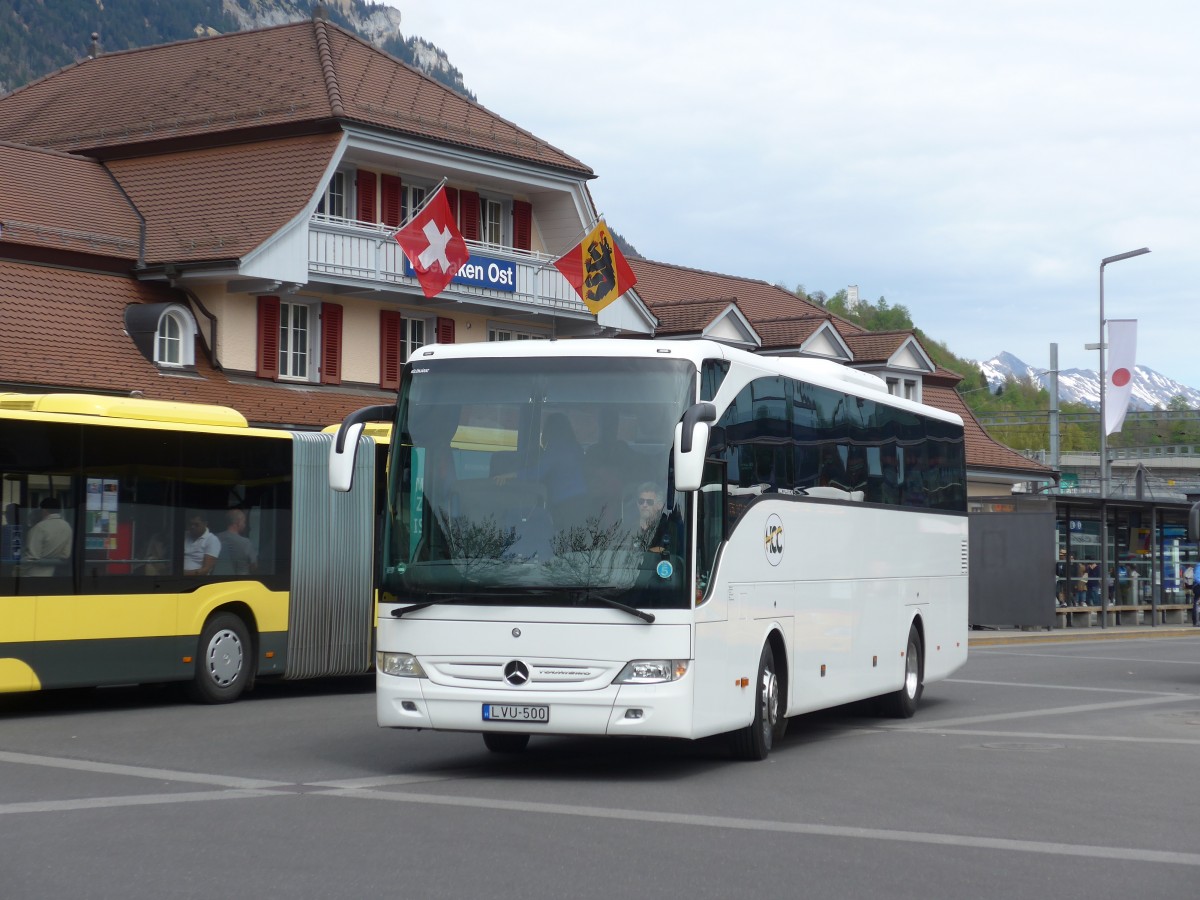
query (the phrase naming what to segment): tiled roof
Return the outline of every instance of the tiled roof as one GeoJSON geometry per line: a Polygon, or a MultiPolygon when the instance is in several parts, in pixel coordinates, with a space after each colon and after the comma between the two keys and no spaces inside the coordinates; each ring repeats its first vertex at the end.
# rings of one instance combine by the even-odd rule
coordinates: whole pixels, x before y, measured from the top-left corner
{"type": "Polygon", "coordinates": [[[815,313],[811,315],[760,321],[759,326],[763,333],[764,350],[770,349],[798,347],[811,337],[823,324],[830,323],[845,337],[845,333],[840,331],[829,315],[815,313]]]}
{"type": "Polygon", "coordinates": [[[340,140],[339,133],[326,133],[261,142],[110,161],[109,167],[147,221],[147,263],[240,258],[257,247],[302,211],[320,184],[340,140]]]}
{"type": "Polygon", "coordinates": [[[136,213],[104,168],[93,160],[21,145],[0,142],[0,241],[58,250],[88,253],[136,261],[139,247],[139,223],[136,213]],[[51,193],[62,200],[58,202],[47,202],[51,193]]]}
{"type": "Polygon", "coordinates": [[[323,21],[308,21],[107,54],[69,66],[0,98],[0,132],[6,139],[68,151],[89,151],[104,156],[123,155],[116,148],[190,138],[213,138],[229,132],[282,127],[331,128],[333,120],[352,120],[398,133],[567,170],[589,177],[594,173],[584,164],[337,26],[323,21]]]}
{"type": "Polygon", "coordinates": [[[181,296],[166,288],[137,282],[127,277],[55,268],[0,260],[0,381],[33,392],[40,386],[57,389],[119,392],[143,391],[145,398],[209,403],[235,407],[254,423],[319,427],[341,421],[347,413],[366,405],[393,401],[395,393],[256,383],[214,370],[198,351],[195,373],[167,374],[142,356],[122,329],[124,308],[131,303],[184,301],[181,296]]]}
{"type": "Polygon", "coordinates": [[[653,310],[660,323],[655,330],[656,335],[672,335],[699,334],[732,305],[737,305],[731,298],[710,298],[712,299],[677,301],[656,304],[653,310]]]}
{"type": "Polygon", "coordinates": [[[913,335],[911,331],[890,331],[886,332],[867,332],[845,335],[846,342],[853,352],[855,363],[876,362],[886,362],[913,335]]]}
{"type": "Polygon", "coordinates": [[[727,301],[735,300],[742,312],[759,331],[760,320],[817,313],[828,315],[820,308],[778,286],[759,280],[726,275],[641,259],[632,258],[628,261],[637,278],[636,291],[656,317],[660,305],[684,301],[723,298],[727,301]]]}

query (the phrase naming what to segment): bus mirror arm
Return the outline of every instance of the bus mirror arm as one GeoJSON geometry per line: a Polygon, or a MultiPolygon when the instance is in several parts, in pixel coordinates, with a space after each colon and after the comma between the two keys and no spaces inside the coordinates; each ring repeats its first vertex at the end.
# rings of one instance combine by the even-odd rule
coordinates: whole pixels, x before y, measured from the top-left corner
{"type": "Polygon", "coordinates": [[[377,405],[359,409],[347,416],[338,429],[335,441],[335,452],[340,454],[345,452],[346,437],[352,425],[380,421],[391,421],[395,414],[395,407],[391,405],[377,405]]]}
{"type": "Polygon", "coordinates": [[[716,420],[716,406],[706,401],[692,405],[687,409],[675,429],[674,466],[675,489],[681,491],[696,491],[701,487],[710,424],[716,420]]]}
{"type": "Polygon", "coordinates": [[[336,491],[346,492],[352,489],[355,458],[358,439],[362,432],[365,423],[372,421],[390,421],[394,415],[395,407],[390,405],[379,405],[360,409],[352,413],[342,422],[330,447],[328,469],[330,488],[336,491]]]}

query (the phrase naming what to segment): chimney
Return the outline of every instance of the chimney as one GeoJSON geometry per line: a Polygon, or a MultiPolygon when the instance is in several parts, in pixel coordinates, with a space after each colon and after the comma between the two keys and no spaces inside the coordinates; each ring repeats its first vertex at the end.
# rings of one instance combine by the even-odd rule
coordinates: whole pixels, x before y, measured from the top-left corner
{"type": "Polygon", "coordinates": [[[93,32],[91,35],[91,43],[90,58],[96,58],[100,55],[99,38],[100,36],[98,32],[93,32]]]}

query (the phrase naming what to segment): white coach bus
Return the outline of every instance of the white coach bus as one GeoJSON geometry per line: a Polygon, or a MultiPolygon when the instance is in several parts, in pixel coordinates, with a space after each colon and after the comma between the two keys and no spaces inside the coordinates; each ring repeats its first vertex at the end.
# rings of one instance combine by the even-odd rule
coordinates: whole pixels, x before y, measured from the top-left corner
{"type": "Polygon", "coordinates": [[[366,421],[394,420],[384,521],[376,645],[378,722],[386,727],[480,732],[493,752],[519,752],[532,734],[701,737],[729,732],[735,756],[761,760],[786,730],[787,717],[873,696],[890,715],[912,716],[926,682],[944,678],[963,664],[967,654],[967,530],[963,425],[955,415],[892,396],[881,379],[831,362],[754,355],[707,341],[573,340],[426,346],[408,361],[397,406],[370,407],[348,416],[330,453],[331,484],[346,490],[357,436],[366,421]]]}

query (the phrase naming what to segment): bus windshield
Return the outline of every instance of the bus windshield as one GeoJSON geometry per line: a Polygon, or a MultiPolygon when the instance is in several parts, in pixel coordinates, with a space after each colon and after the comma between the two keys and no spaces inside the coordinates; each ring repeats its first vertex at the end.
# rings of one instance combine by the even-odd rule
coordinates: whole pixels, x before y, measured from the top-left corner
{"type": "Polygon", "coordinates": [[[384,533],[382,589],[394,600],[522,605],[596,605],[615,602],[639,608],[688,608],[686,588],[690,569],[687,496],[673,492],[670,465],[674,427],[695,396],[696,370],[690,362],[676,359],[500,357],[481,359],[433,359],[410,363],[402,391],[389,471],[389,501],[384,533]]]}

